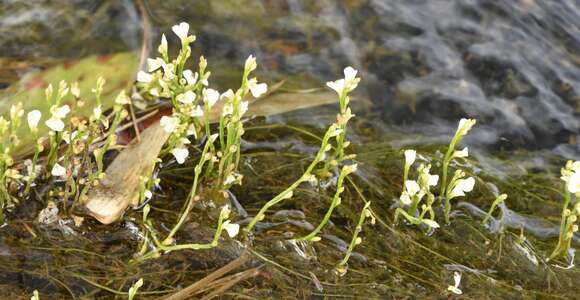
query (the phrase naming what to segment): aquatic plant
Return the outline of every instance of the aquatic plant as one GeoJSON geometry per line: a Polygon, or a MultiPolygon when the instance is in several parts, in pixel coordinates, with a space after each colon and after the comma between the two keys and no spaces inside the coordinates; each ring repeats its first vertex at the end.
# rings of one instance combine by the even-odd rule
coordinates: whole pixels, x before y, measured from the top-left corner
{"type": "Polygon", "coordinates": [[[358,222],[356,226],[350,243],[347,249],[344,257],[337,265],[335,269],[338,274],[342,276],[347,272],[347,264],[349,259],[352,254],[355,247],[356,246],[362,243],[362,238],[358,236],[362,231],[362,226],[367,217],[371,219],[371,224],[375,224],[375,219],[370,210],[370,206],[371,202],[366,202],[360,215],[358,222]]]}
{"type": "Polygon", "coordinates": [[[472,177],[465,178],[466,174],[461,170],[456,170],[451,180],[447,184],[447,175],[450,163],[455,158],[464,158],[468,156],[468,148],[459,151],[455,150],[456,146],[476,122],[474,119],[461,119],[458,126],[456,133],[451,141],[442,163],[442,179],[439,183],[439,176],[430,174],[431,165],[420,163],[416,170],[417,176],[417,180],[409,180],[409,175],[412,166],[417,158],[417,154],[415,150],[409,149],[404,151],[405,161],[403,171],[403,188],[399,199],[400,203],[400,207],[396,208],[395,213],[394,222],[397,223],[401,215],[409,222],[415,225],[424,224],[432,228],[439,228],[439,224],[435,220],[435,212],[433,208],[436,199],[435,195],[431,192],[431,187],[435,187],[439,184],[441,185],[439,197],[444,203],[444,215],[446,223],[449,223],[450,200],[457,197],[465,196],[465,193],[472,191],[476,180],[472,177]]]}
{"type": "MultiPolygon", "coordinates": [[[[169,98],[172,104],[172,116],[162,116],[160,123],[164,130],[170,135],[165,149],[161,154],[171,153],[178,164],[183,164],[189,155],[189,136],[199,140],[204,136],[204,147],[195,166],[192,186],[177,221],[163,240],[158,239],[151,222],[145,213],[143,219],[149,232],[146,236],[151,236],[156,246],[147,254],[142,247],[140,260],[154,257],[162,253],[182,249],[205,249],[217,246],[220,235],[224,229],[233,237],[237,234],[239,226],[228,220],[230,212],[228,205],[223,206],[218,222],[218,226],[213,241],[208,244],[176,244],[174,237],[184,223],[196,202],[201,199],[202,179],[208,187],[210,182],[222,193],[234,184],[241,184],[241,176],[237,170],[239,161],[241,137],[243,133],[242,115],[247,111],[248,103],[244,98],[249,93],[256,97],[261,96],[267,89],[267,85],[259,83],[256,78],[247,78],[257,67],[256,59],[251,56],[246,60],[241,86],[235,94],[231,89],[221,95],[215,90],[207,88],[210,75],[205,58],[200,57],[198,73],[184,68],[191,52],[190,44],[195,41],[195,36],[188,34],[189,26],[186,22],[172,27],[173,32],[180,38],[181,44],[180,52],[174,60],[169,59],[166,36],[163,35],[158,50],[161,56],[154,59],[148,59],[148,72],[140,71],[137,79],[142,90],[148,96],[169,98]],[[219,133],[211,134],[209,116],[212,108],[220,98],[226,100],[221,111],[219,133]],[[219,140],[219,148],[214,145],[219,140]]],[[[152,178],[143,175],[140,179],[140,198],[150,197],[152,178]]]]}
{"type": "MultiPolygon", "coordinates": [[[[319,150],[310,164],[300,178],[299,178],[287,188],[263,205],[259,211],[244,229],[246,233],[251,232],[256,223],[264,219],[266,211],[271,207],[283,201],[292,197],[295,189],[301,184],[305,182],[317,182],[317,178],[314,172],[318,164],[325,161],[322,176],[327,176],[327,169],[329,166],[337,166],[339,162],[347,159],[354,158],[354,155],[344,156],[344,149],[350,144],[345,139],[345,131],[349,120],[354,116],[349,106],[349,93],[355,89],[360,79],[356,77],[357,71],[350,67],[344,68],[344,78],[327,83],[327,86],[336,91],[339,96],[340,112],[337,116],[337,121],[329,126],[320,144],[319,150]],[[331,138],[335,138],[335,147],[332,147],[331,138]],[[326,153],[333,150],[328,156],[326,153]]],[[[339,181],[341,176],[340,186],[337,185],[337,192],[326,216],[315,231],[306,237],[309,240],[316,240],[315,234],[325,225],[332,211],[340,202],[340,193],[342,193],[342,181],[344,177],[356,170],[355,165],[342,169],[339,181]]]]}
{"type": "Polygon", "coordinates": [[[500,194],[500,195],[496,197],[496,198],[492,203],[492,204],[484,218],[481,223],[486,225],[492,215],[494,211],[499,204],[504,202],[507,199],[508,195],[506,194],[500,194]]]}
{"type": "Polygon", "coordinates": [[[416,154],[415,150],[405,150],[405,162],[403,178],[404,178],[403,190],[400,197],[401,203],[406,210],[400,207],[396,209],[394,221],[398,223],[399,215],[403,215],[410,223],[415,225],[424,224],[432,228],[438,228],[439,224],[434,220],[435,214],[432,206],[435,201],[435,196],[430,190],[431,186],[436,186],[439,180],[439,176],[430,174],[431,165],[420,164],[417,169],[418,176],[418,180],[409,180],[409,171],[416,158],[416,154]],[[421,210],[417,217],[419,205],[423,199],[427,200],[420,206],[421,210]],[[429,213],[429,217],[425,218],[426,213],[429,213]]]}
{"type": "Polygon", "coordinates": [[[476,119],[461,119],[455,134],[450,143],[442,163],[442,177],[441,182],[440,195],[444,200],[444,215],[446,223],[449,223],[450,204],[450,200],[457,197],[465,195],[465,192],[470,192],[473,188],[475,181],[472,177],[464,179],[465,173],[460,170],[456,171],[451,181],[447,184],[449,166],[452,160],[456,158],[464,158],[468,156],[468,148],[466,147],[459,151],[455,150],[457,146],[461,141],[463,137],[467,134],[476,123],[476,119]]]}
{"type": "Polygon", "coordinates": [[[9,192],[8,185],[12,182],[17,183],[22,177],[17,169],[13,168],[14,162],[12,155],[13,148],[19,145],[20,141],[16,133],[21,124],[21,120],[24,113],[22,109],[22,103],[17,103],[19,104],[11,106],[9,119],[0,116],[0,222],[3,222],[4,217],[3,213],[5,208],[13,205],[16,200],[9,192]]]}
{"type": "Polygon", "coordinates": [[[570,249],[572,240],[574,235],[578,230],[578,224],[576,224],[580,215],[580,202],[577,201],[580,199],[580,161],[568,161],[563,169],[561,169],[561,178],[564,182],[564,190],[563,188],[564,202],[561,217],[561,222],[559,230],[559,238],[556,246],[548,259],[551,260],[564,256],[568,256],[568,250],[570,249]],[[571,208],[570,208],[573,195],[576,199],[576,204],[571,208]]]}
{"type": "Polygon", "coordinates": [[[341,204],[341,195],[344,190],[344,179],[351,173],[355,172],[357,168],[356,164],[349,165],[343,166],[339,175],[336,186],[336,191],[328,209],[322,220],[316,228],[306,236],[295,239],[298,240],[302,240],[314,242],[321,240],[317,235],[328,222],[335,208],[341,204]]]}

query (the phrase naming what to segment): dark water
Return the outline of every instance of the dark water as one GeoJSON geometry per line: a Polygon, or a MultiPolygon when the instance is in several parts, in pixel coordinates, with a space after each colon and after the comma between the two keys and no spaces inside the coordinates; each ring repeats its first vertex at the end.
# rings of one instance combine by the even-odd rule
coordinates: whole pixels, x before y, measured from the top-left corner
{"type": "MultiPolygon", "coordinates": [[[[162,32],[169,33],[170,45],[177,42],[169,27],[181,21],[189,22],[198,39],[194,51],[207,56],[211,69],[226,69],[237,75],[249,53],[258,57],[260,79],[273,83],[284,78],[298,88],[313,88],[339,77],[347,64],[358,69],[363,80],[356,93],[355,120],[352,137],[362,166],[357,181],[385,221],[371,229],[347,278],[336,279],[328,270],[342,255],[335,237],[348,241],[361,196],[351,190],[347,198],[354,199],[340,211],[326,241],[319,247],[316,263],[297,256],[296,246],[279,242],[276,235],[300,230],[297,221],[316,223],[316,215],[324,213],[326,203],[305,188],[304,195],[283,208],[304,210],[310,217],[276,225],[257,249],[278,263],[306,276],[310,269],[323,281],[324,290],[317,290],[312,281],[272,266],[269,283],[260,285],[255,292],[238,292],[259,297],[321,297],[329,295],[381,297],[392,296],[444,297],[454,271],[463,271],[465,297],[474,299],[575,297],[578,270],[561,270],[542,261],[555,243],[553,229],[559,218],[557,172],[565,158],[580,160],[580,2],[540,0],[496,1],[385,0],[313,1],[286,0],[272,1],[144,1],[153,29],[151,47],[156,45],[162,32]],[[465,142],[477,159],[470,167],[484,180],[509,193],[508,208],[503,206],[505,231],[501,235],[479,225],[477,207],[461,204],[455,224],[427,237],[417,229],[392,227],[390,206],[400,189],[400,148],[411,144],[437,158],[434,145],[447,143],[461,117],[475,117],[479,122],[465,142]]],[[[0,67],[0,87],[7,86],[32,69],[46,67],[67,59],[141,49],[142,20],[138,5],[131,1],[5,1],[0,4],[0,61],[21,61],[24,67],[0,67]]],[[[246,173],[258,171],[237,194],[251,214],[261,202],[300,171],[300,163],[275,157],[246,155],[246,173]]],[[[96,226],[99,243],[96,252],[111,255],[116,261],[94,260],[104,268],[86,266],[87,256],[73,255],[79,264],[55,271],[57,279],[66,280],[84,271],[102,284],[113,269],[129,279],[133,270],[123,265],[129,258],[124,241],[134,238],[125,223],[111,229],[96,226]]],[[[1,281],[29,293],[32,285],[48,293],[69,294],[42,272],[38,262],[45,260],[48,252],[30,249],[31,254],[0,253],[8,260],[16,256],[24,263],[10,267],[30,273],[7,273],[1,281]]],[[[248,133],[248,142],[264,141],[263,136],[277,138],[272,145],[253,149],[248,145],[248,152],[307,154],[315,142],[294,133],[284,131],[248,133]]],[[[265,118],[257,123],[291,123],[317,131],[334,118],[332,107],[265,118]]],[[[178,255],[139,271],[147,279],[148,273],[179,269],[191,272],[191,261],[178,255]]],[[[492,192],[483,185],[469,202],[487,209],[492,192]]],[[[90,293],[95,287],[82,280],[70,283],[76,296],[90,293]]],[[[213,254],[214,261],[199,268],[211,268],[234,256],[237,251],[227,248],[228,255],[213,254]]],[[[180,279],[170,271],[161,284],[148,287],[161,291],[180,279]]],[[[230,75],[213,78],[220,87],[236,86],[230,75]]],[[[76,248],[91,249],[90,238],[70,243],[76,248]]],[[[53,240],[49,234],[41,244],[60,245],[61,234],[53,240]]],[[[18,238],[4,237],[3,245],[17,245],[18,238]]],[[[126,290],[127,284],[113,280],[115,287],[126,290]]],[[[181,202],[167,205],[179,209],[181,202]]]]}

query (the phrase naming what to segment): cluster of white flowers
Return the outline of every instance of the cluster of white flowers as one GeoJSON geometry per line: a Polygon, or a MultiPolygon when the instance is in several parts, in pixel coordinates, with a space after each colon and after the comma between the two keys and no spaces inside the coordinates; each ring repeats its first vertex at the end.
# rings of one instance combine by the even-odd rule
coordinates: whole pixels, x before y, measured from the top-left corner
{"type": "MultiPolygon", "coordinates": [[[[429,165],[420,164],[417,169],[418,173],[418,177],[417,181],[407,179],[408,173],[405,176],[404,186],[403,191],[400,197],[401,202],[405,205],[410,205],[413,197],[418,203],[426,194],[430,193],[430,187],[438,185],[439,176],[430,174],[430,170],[431,166],[429,165]]],[[[408,171],[415,161],[416,159],[416,150],[404,150],[405,162],[405,169],[408,171]]]]}
{"type": "Polygon", "coordinates": [[[580,198],[580,161],[568,161],[565,168],[562,169],[562,174],[561,178],[566,184],[567,191],[573,194],[579,195],[580,198]]]}
{"type": "MultiPolygon", "coordinates": [[[[161,125],[167,133],[172,133],[168,144],[176,160],[180,164],[184,163],[189,153],[187,149],[188,142],[184,142],[187,136],[193,136],[197,138],[201,124],[209,126],[208,116],[211,110],[221,98],[225,102],[222,108],[222,117],[228,118],[226,122],[239,122],[244,113],[248,111],[248,102],[243,99],[246,92],[250,93],[255,97],[259,97],[267,92],[267,84],[258,82],[256,78],[247,79],[248,75],[257,67],[256,59],[250,55],[245,63],[243,86],[237,93],[228,90],[222,94],[218,91],[208,87],[211,72],[207,71],[207,60],[202,56],[199,60],[199,70],[195,72],[189,69],[185,69],[185,64],[191,53],[190,44],[196,40],[195,36],[189,34],[190,25],[183,22],[172,27],[172,31],[181,40],[181,48],[177,57],[171,61],[168,55],[168,48],[166,36],[162,34],[161,43],[158,49],[161,57],[147,59],[148,71],[140,71],[137,75],[137,81],[145,93],[151,96],[171,99],[173,106],[173,115],[161,117],[161,125]]],[[[228,174],[223,178],[229,178],[234,174],[228,174]]]]}
{"type": "Polygon", "coordinates": [[[57,132],[61,132],[64,130],[65,124],[63,120],[67,115],[70,111],[70,107],[67,105],[60,106],[53,105],[50,109],[51,114],[51,118],[45,121],[45,123],[52,131],[57,132]]]}

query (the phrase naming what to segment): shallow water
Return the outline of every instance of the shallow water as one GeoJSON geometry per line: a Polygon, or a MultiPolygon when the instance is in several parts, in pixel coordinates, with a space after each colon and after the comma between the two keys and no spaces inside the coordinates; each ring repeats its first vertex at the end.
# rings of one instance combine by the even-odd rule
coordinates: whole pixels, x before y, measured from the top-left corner
{"type": "MultiPolygon", "coordinates": [[[[246,56],[252,52],[259,60],[259,78],[271,83],[284,79],[294,88],[320,88],[326,81],[339,77],[344,66],[353,65],[363,79],[353,104],[356,115],[351,136],[361,166],[355,181],[381,221],[364,232],[364,239],[346,276],[339,279],[329,271],[340,258],[363,203],[355,188],[350,188],[322,242],[305,250],[282,240],[319,221],[331,193],[304,186],[299,197],[277,208],[305,212],[305,216],[281,212],[254,242],[255,250],[281,266],[268,263],[268,276],[233,290],[237,293],[259,297],[388,296],[444,297],[455,270],[463,273],[462,289],[468,299],[571,297],[577,294],[577,268],[562,270],[544,262],[555,242],[552,232],[558,222],[560,195],[552,189],[559,188],[558,173],[564,159],[580,159],[580,4],[573,1],[526,0],[512,1],[387,1],[383,0],[315,1],[145,1],[144,7],[152,23],[152,46],[156,44],[162,32],[170,33],[170,25],[187,20],[198,38],[194,51],[207,56],[211,70],[220,69],[213,80],[221,88],[237,86],[237,77],[246,56]],[[462,117],[478,118],[478,125],[464,141],[476,159],[470,163],[474,175],[510,194],[501,224],[503,231],[479,225],[479,213],[469,204],[486,210],[494,197],[494,190],[482,183],[467,205],[457,205],[453,224],[427,236],[415,227],[393,226],[391,205],[400,192],[401,148],[415,146],[430,159],[437,157],[462,117]],[[319,288],[309,271],[322,282],[319,288]]],[[[34,202],[14,215],[18,217],[3,228],[0,257],[6,267],[1,283],[14,289],[14,294],[28,294],[36,287],[42,294],[113,297],[81,277],[124,291],[139,275],[145,278],[147,290],[170,290],[202,276],[204,270],[219,266],[240,253],[234,243],[208,253],[175,253],[149,266],[133,267],[125,265],[138,243],[129,221],[110,227],[89,224],[72,235],[62,226],[47,229],[31,221],[44,204],[34,202]],[[22,224],[28,224],[39,237],[27,233],[22,224]]],[[[45,68],[68,59],[130,50],[138,51],[141,46],[141,21],[138,5],[130,1],[47,1],[31,2],[9,0],[0,4],[0,87],[6,87],[31,70],[45,68]]],[[[284,153],[305,157],[316,150],[316,141],[288,129],[272,130],[248,130],[243,171],[248,177],[243,188],[232,191],[251,216],[266,199],[298,176],[305,162],[278,155],[284,153]]],[[[334,106],[255,119],[255,125],[282,123],[306,128],[318,134],[335,116],[334,106]]],[[[167,183],[168,203],[158,203],[160,207],[180,211],[182,190],[167,183]]],[[[168,183],[188,175],[187,170],[162,173],[168,183]]],[[[205,231],[192,227],[193,235],[184,234],[184,239],[199,239],[205,231]]],[[[171,220],[172,214],[159,214],[160,220],[171,220]]],[[[171,45],[177,39],[168,33],[171,45]]]]}

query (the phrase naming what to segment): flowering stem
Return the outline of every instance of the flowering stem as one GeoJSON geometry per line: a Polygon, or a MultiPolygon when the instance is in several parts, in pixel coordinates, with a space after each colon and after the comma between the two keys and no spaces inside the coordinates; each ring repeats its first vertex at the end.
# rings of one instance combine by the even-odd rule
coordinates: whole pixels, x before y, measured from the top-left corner
{"type": "Polygon", "coordinates": [[[353,251],[355,246],[359,244],[361,241],[358,236],[362,230],[363,223],[368,215],[370,215],[369,207],[371,202],[367,202],[360,215],[359,219],[349,246],[347,250],[344,258],[338,263],[337,268],[339,271],[344,269],[344,267],[347,263],[353,251]]]}
{"type": "Polygon", "coordinates": [[[348,174],[347,169],[343,168],[339,176],[337,183],[336,191],[330,206],[325,215],[323,219],[317,227],[309,234],[303,237],[295,239],[298,240],[302,240],[313,241],[316,237],[316,236],[328,222],[333,211],[340,203],[341,200],[340,195],[344,190],[343,183],[345,178],[348,174]]]}
{"type": "Polygon", "coordinates": [[[484,219],[482,220],[482,224],[487,224],[487,223],[493,212],[497,206],[498,205],[506,199],[507,195],[503,194],[502,194],[498,196],[493,202],[484,219]]]}
{"type": "Polygon", "coordinates": [[[314,159],[302,176],[286,189],[269,201],[262,207],[258,213],[251,221],[244,230],[247,233],[251,232],[256,223],[264,218],[266,212],[271,206],[275,205],[291,196],[293,191],[302,183],[306,181],[311,177],[311,173],[314,168],[322,159],[326,150],[329,140],[332,134],[336,129],[332,127],[328,129],[324,136],[319,150],[314,159]]]}
{"type": "Polygon", "coordinates": [[[566,246],[565,248],[567,231],[568,215],[567,217],[568,206],[571,200],[571,196],[568,190],[568,183],[566,183],[564,189],[564,203],[561,216],[561,220],[558,243],[555,249],[550,256],[550,260],[561,255],[567,248],[566,246]]]}
{"type": "Polygon", "coordinates": [[[181,227],[185,221],[187,216],[193,207],[195,197],[197,194],[198,183],[199,179],[203,166],[207,160],[206,155],[207,151],[208,153],[209,145],[213,143],[209,140],[207,140],[201,155],[200,160],[194,171],[194,180],[187,201],[178,221],[167,236],[162,244],[167,244],[171,242],[173,237],[181,227]]]}
{"type": "MultiPolygon", "coordinates": [[[[36,164],[38,160],[39,155],[42,149],[42,146],[39,142],[35,147],[35,152],[32,160],[31,171],[29,175],[29,179],[27,183],[24,191],[24,195],[28,195],[31,187],[32,182],[36,179],[36,164]]],[[[38,138],[36,133],[33,133],[33,139],[36,141],[38,138]]]]}

